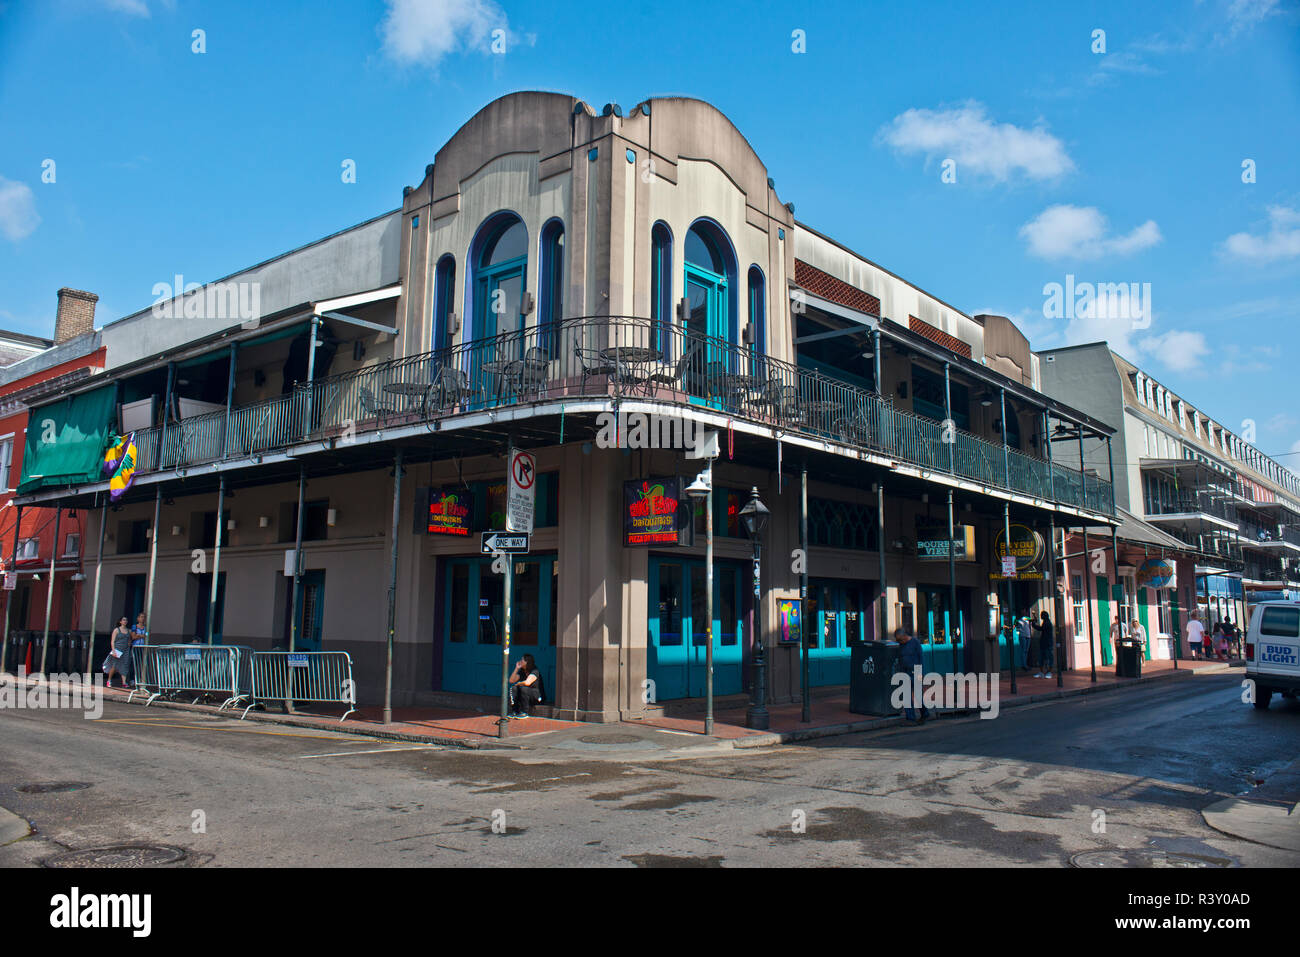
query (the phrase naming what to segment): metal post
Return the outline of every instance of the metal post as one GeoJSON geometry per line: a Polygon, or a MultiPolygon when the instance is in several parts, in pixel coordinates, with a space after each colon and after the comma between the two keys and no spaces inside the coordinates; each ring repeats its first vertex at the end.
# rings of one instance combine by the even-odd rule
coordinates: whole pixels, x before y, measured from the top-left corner
{"type": "Polygon", "coordinates": [[[224,473],[219,478],[219,490],[214,553],[207,630],[207,645],[212,646],[214,642],[215,620],[218,591],[220,557],[225,523],[224,514],[224,503],[226,479],[224,473]]]}
{"type": "MultiPolygon", "coordinates": [[[[808,589],[808,508],[807,469],[805,463],[801,475],[800,543],[803,559],[801,567],[800,596],[800,634],[802,721],[806,723],[811,721],[810,708],[810,678],[808,646],[805,630],[808,626],[806,617],[808,589]]],[[[884,640],[883,635],[877,640],[884,640]]]]}
{"type": "Polygon", "coordinates": [[[945,361],[944,366],[945,396],[945,430],[941,435],[948,435],[947,429],[952,429],[952,437],[948,444],[949,471],[955,473],[955,438],[956,424],[952,414],[950,383],[950,363],[945,361]]]}
{"type": "MultiPolygon", "coordinates": [[[[513,554],[505,553],[501,557],[506,563],[504,589],[504,626],[502,638],[502,675],[500,713],[498,724],[498,738],[505,738],[509,736],[508,699],[509,662],[512,615],[513,570],[514,560],[513,554]]],[[[578,704],[575,700],[575,711],[578,704]]]]}
{"type": "Polygon", "coordinates": [[[1081,495],[1079,504],[1080,508],[1086,508],[1087,499],[1086,496],[1086,474],[1084,466],[1083,427],[1079,424],[1078,431],[1079,457],[1080,461],[1079,466],[1081,482],[1081,495]]]}
{"type": "Polygon", "coordinates": [[[766,674],[765,649],[762,637],[761,608],[761,541],[757,535],[753,543],[753,572],[752,605],[751,612],[753,644],[753,661],[755,680],[755,699],[747,714],[747,726],[752,729],[765,730],[769,727],[769,717],[766,705],[766,674]]]}
{"type": "Polygon", "coordinates": [[[1063,601],[1058,575],[1056,541],[1055,536],[1056,528],[1053,515],[1049,521],[1049,565],[1050,573],[1049,586],[1052,591],[1052,604],[1054,617],[1053,638],[1054,663],[1058,688],[1063,688],[1063,679],[1064,651],[1060,637],[1062,633],[1063,601]]]}
{"type": "Polygon", "coordinates": [[[1044,446],[1047,459],[1052,502],[1054,506],[1057,501],[1055,489],[1055,476],[1052,452],[1050,417],[1047,409],[1044,409],[1044,446]]]}
{"type": "MultiPolygon", "coordinates": [[[[1018,649],[1014,616],[1015,612],[1015,597],[1013,589],[1013,579],[1009,578],[1006,580],[1007,588],[1008,612],[1009,627],[1007,636],[1011,673],[1010,693],[1014,695],[1017,691],[1016,668],[1016,655],[1018,649]]],[[[1014,557],[1011,541],[1009,526],[1009,501],[1004,506],[1004,540],[1006,554],[1014,557]]]]}
{"type": "MultiPolygon", "coordinates": [[[[1111,436],[1106,436],[1109,478],[1110,486],[1111,514],[1114,514],[1115,502],[1115,495],[1114,491],[1115,485],[1113,453],[1111,436]]],[[[1117,562],[1118,569],[1118,556],[1116,556],[1117,562]]]]}
{"type": "MultiPolygon", "coordinates": [[[[0,643],[0,673],[4,673],[5,669],[4,664],[7,659],[7,648],[10,630],[11,611],[15,591],[6,591],[3,639],[0,643]]],[[[17,581],[17,555],[23,506],[16,506],[16,513],[13,548],[11,558],[6,569],[6,574],[14,576],[15,585],[17,581]]]]}
{"type": "Polygon", "coordinates": [[[106,530],[108,498],[106,493],[101,505],[98,551],[96,560],[95,581],[86,660],[86,666],[87,684],[92,673],[92,667],[96,627],[102,572],[102,564],[106,530]]]}
{"type": "Polygon", "coordinates": [[[876,483],[877,499],[877,529],[880,585],[879,614],[880,624],[879,641],[888,641],[887,574],[885,552],[885,531],[884,492],[882,484],[876,483]]]}
{"type": "Polygon", "coordinates": [[[56,560],[58,551],[61,517],[61,508],[56,506],[56,511],[54,533],[49,569],[44,627],[39,674],[45,675],[52,608],[55,585],[56,560]]]}
{"type": "Polygon", "coordinates": [[[1088,627],[1088,636],[1091,678],[1094,684],[1097,680],[1094,642],[1093,637],[1093,622],[1091,568],[1091,561],[1088,534],[1088,528],[1085,524],[1082,529],[1083,539],[1083,551],[1082,555],[1083,575],[1085,584],[1086,608],[1088,627]]]}
{"type": "MultiPolygon", "coordinates": [[[[1010,692],[1014,695],[1017,691],[1016,668],[1016,657],[1018,649],[1017,634],[1015,624],[1015,600],[1014,581],[1010,578],[1006,579],[1009,627],[1007,638],[1011,670],[1010,692]]],[[[1009,448],[1007,440],[1007,416],[1005,387],[1000,388],[1001,434],[1004,456],[1004,488],[1010,491],[1011,485],[1009,475],[1009,448]]],[[[1009,527],[1009,502],[1004,502],[1004,541],[1006,554],[1014,557],[1009,527]]]]}
{"type": "MultiPolygon", "coordinates": [[[[288,639],[288,652],[292,654],[295,650],[300,608],[299,607],[303,565],[302,556],[302,545],[304,529],[305,495],[305,466],[300,464],[294,556],[294,569],[291,604],[291,615],[288,639]]],[[[285,712],[289,714],[293,713],[293,701],[291,693],[292,681],[287,679],[284,703],[285,712]]]]}
{"type": "MultiPolygon", "coordinates": [[[[1118,609],[1120,602],[1115,600],[1115,588],[1120,582],[1119,568],[1120,558],[1118,549],[1117,526],[1111,526],[1112,542],[1112,552],[1114,560],[1114,580],[1110,585],[1112,592],[1111,597],[1118,609]]],[[[1115,647],[1114,663],[1118,672],[1119,647],[1115,647]]],[[[1121,636],[1127,623],[1121,616],[1121,636]]],[[[1123,595],[1122,586],[1119,593],[1123,595]]]]}
{"type": "Polygon", "coordinates": [[[385,725],[392,723],[392,689],[395,631],[395,612],[398,566],[398,537],[401,501],[401,485],[403,452],[399,447],[395,453],[393,503],[391,533],[390,574],[388,601],[385,695],[383,721],[385,725]]]}
{"type": "Polygon", "coordinates": [[[161,416],[161,422],[158,445],[156,450],[154,466],[155,470],[161,470],[164,462],[168,421],[170,413],[171,399],[175,376],[175,362],[170,362],[167,367],[167,377],[161,416]]]}
{"type": "Polygon", "coordinates": [[[317,344],[316,337],[320,321],[320,316],[312,315],[310,324],[306,404],[305,413],[306,417],[301,438],[305,438],[312,432],[312,417],[314,386],[314,377],[315,355],[317,344]]]}
{"type": "Polygon", "coordinates": [[[706,698],[705,735],[712,735],[714,724],[714,670],[713,653],[714,631],[714,534],[712,468],[713,461],[710,457],[707,461],[709,493],[705,509],[706,537],[706,618],[708,630],[706,645],[706,698]]]}
{"type": "Polygon", "coordinates": [[[956,595],[954,539],[955,534],[953,493],[951,487],[947,494],[949,597],[950,602],[949,611],[948,636],[952,646],[953,670],[954,674],[961,670],[958,665],[958,646],[956,629],[960,620],[958,614],[956,606],[956,595]]]}
{"type": "Polygon", "coordinates": [[[151,640],[154,629],[152,614],[153,599],[155,591],[159,528],[161,517],[161,481],[156,487],[155,508],[151,533],[151,550],[145,614],[146,618],[146,631],[145,644],[152,644],[151,640]]]}
{"type": "Polygon", "coordinates": [[[230,422],[233,406],[233,397],[235,389],[237,366],[238,342],[232,342],[230,348],[227,395],[225,413],[223,424],[222,458],[224,459],[229,453],[230,422]]]}

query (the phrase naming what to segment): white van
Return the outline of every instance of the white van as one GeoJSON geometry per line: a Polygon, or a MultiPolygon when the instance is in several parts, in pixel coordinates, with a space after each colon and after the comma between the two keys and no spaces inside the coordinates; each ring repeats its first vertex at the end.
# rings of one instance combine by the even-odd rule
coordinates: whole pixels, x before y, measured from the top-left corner
{"type": "Polygon", "coordinates": [[[1253,611],[1246,639],[1246,676],[1254,682],[1254,707],[1267,710],[1273,693],[1278,691],[1284,698],[1295,698],[1300,688],[1300,601],[1269,601],[1258,604],[1253,611]]]}

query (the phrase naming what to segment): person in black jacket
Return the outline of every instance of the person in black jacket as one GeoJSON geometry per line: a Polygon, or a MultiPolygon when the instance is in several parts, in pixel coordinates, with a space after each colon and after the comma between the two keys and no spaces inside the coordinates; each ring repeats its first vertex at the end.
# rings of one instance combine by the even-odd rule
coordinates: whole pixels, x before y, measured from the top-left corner
{"type": "MultiPolygon", "coordinates": [[[[895,629],[894,637],[900,648],[897,669],[905,674],[913,691],[913,697],[919,695],[920,690],[913,681],[915,667],[924,665],[922,648],[920,643],[902,627],[895,629]]],[[[921,704],[919,720],[914,707],[904,708],[905,719],[909,722],[915,724],[923,723],[929,716],[923,702],[912,700],[913,705],[921,704]]]]}
{"type": "Polygon", "coordinates": [[[1047,612],[1043,611],[1041,615],[1039,630],[1040,650],[1039,661],[1043,670],[1034,676],[1051,678],[1054,665],[1055,646],[1054,637],[1054,626],[1047,612]]]}
{"type": "Polygon", "coordinates": [[[541,675],[531,654],[524,654],[516,664],[515,670],[509,678],[510,688],[510,700],[512,707],[508,717],[527,718],[532,705],[541,701],[542,697],[541,675]]]}

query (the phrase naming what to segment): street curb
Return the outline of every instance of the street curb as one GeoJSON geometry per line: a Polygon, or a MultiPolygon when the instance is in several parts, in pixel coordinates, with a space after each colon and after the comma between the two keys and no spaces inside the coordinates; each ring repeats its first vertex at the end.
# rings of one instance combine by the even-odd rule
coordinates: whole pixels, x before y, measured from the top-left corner
{"type": "MultiPolygon", "coordinates": [[[[508,741],[462,739],[389,730],[382,727],[364,728],[338,723],[332,724],[297,716],[251,711],[244,720],[317,730],[334,731],[342,733],[398,741],[474,750],[523,750],[523,745],[508,741]]],[[[219,710],[218,706],[194,704],[157,699],[148,707],[238,718],[237,710],[219,710]]],[[[130,701],[124,696],[105,694],[104,700],[144,707],[146,699],[138,697],[130,701]]]]}
{"type": "MultiPolygon", "coordinates": [[[[903,724],[901,715],[820,727],[797,729],[785,732],[771,732],[732,740],[732,747],[739,749],[749,749],[863,732],[903,724]]],[[[1183,669],[1163,674],[1125,680],[1124,684],[1110,683],[1017,697],[1001,703],[998,709],[1008,710],[1027,705],[1088,695],[1114,692],[1142,685],[1183,679],[1200,674],[1221,674],[1233,669],[1225,663],[1222,667],[1197,670],[1183,669]]],[[[961,717],[974,713],[968,709],[960,712],[943,712],[943,716],[961,717]]]]}
{"type": "Polygon", "coordinates": [[[0,807],[0,847],[14,843],[27,837],[33,832],[27,820],[5,808],[0,807]]]}

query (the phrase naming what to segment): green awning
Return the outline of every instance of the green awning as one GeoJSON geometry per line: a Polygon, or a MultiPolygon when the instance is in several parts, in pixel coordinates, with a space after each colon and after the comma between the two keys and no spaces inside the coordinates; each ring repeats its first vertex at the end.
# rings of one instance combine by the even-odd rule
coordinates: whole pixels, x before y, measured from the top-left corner
{"type": "Polygon", "coordinates": [[[51,404],[30,410],[21,481],[17,490],[21,495],[44,488],[90,483],[101,479],[103,455],[114,426],[116,389],[112,384],[93,391],[71,396],[51,404]]]}

